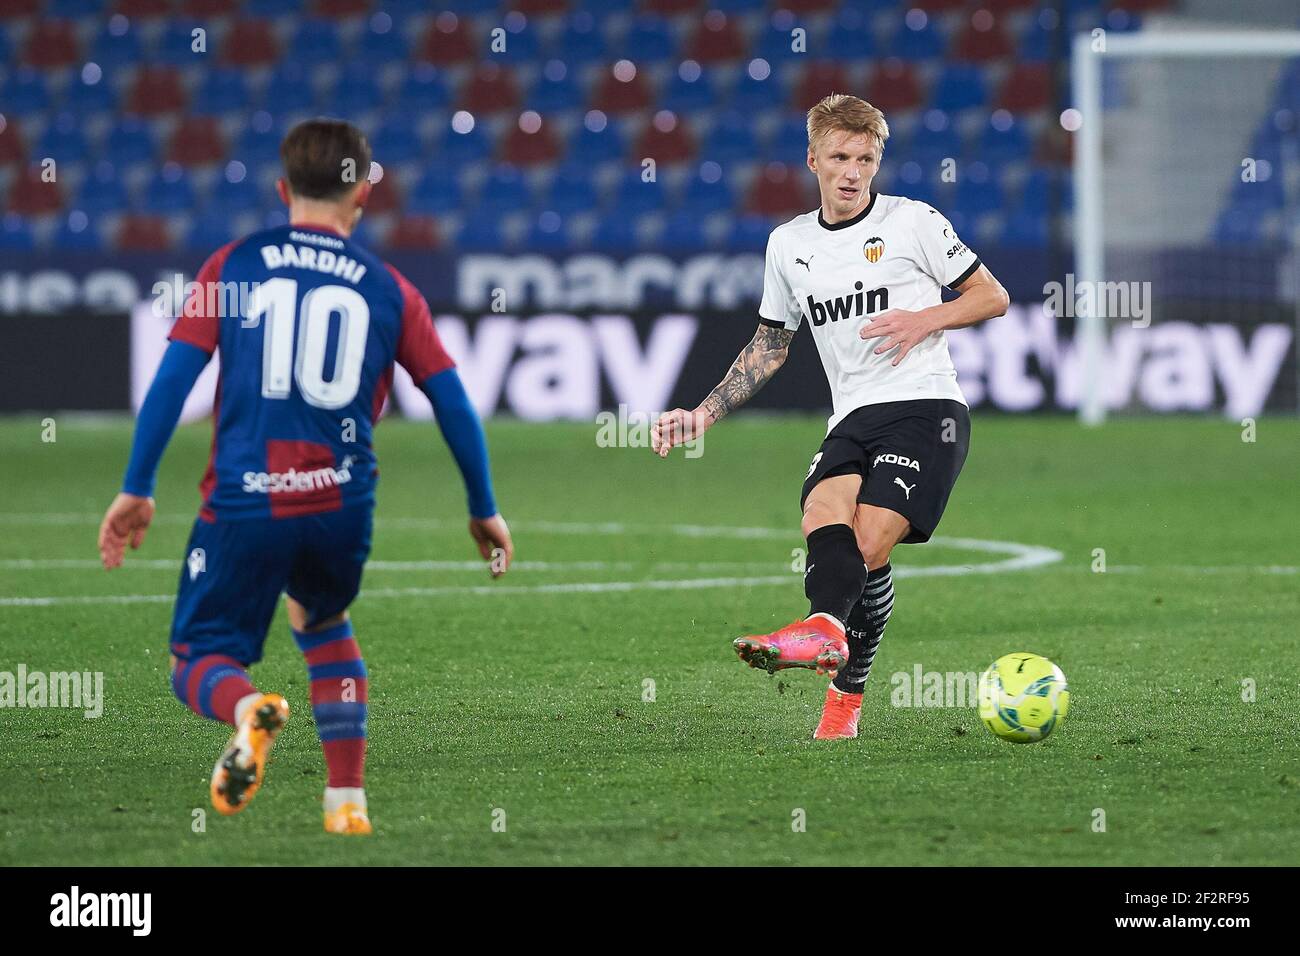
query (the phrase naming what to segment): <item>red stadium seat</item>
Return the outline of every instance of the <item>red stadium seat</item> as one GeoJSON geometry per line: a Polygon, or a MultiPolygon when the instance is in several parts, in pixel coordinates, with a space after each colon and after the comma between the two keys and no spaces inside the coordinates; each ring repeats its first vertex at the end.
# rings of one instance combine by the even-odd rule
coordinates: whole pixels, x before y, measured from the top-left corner
{"type": "Polygon", "coordinates": [[[226,154],[225,148],[218,123],[215,117],[205,116],[190,116],[183,120],[173,134],[168,154],[169,159],[183,166],[201,165],[221,160],[226,154]]]}
{"type": "Polygon", "coordinates": [[[700,0],[642,0],[640,7],[641,12],[666,16],[673,16],[693,12],[700,6],[700,0]]]}
{"type": "Polygon", "coordinates": [[[55,212],[63,208],[63,199],[57,182],[42,180],[42,166],[38,164],[30,164],[20,175],[15,177],[9,191],[7,209],[24,216],[37,216],[55,212]]]}
{"type": "Polygon", "coordinates": [[[264,20],[242,20],[235,23],[226,35],[223,49],[225,63],[241,66],[259,66],[272,64],[278,59],[279,53],[278,46],[271,24],[264,20]]]}
{"type": "Polygon", "coordinates": [[[516,10],[525,14],[537,15],[559,13],[568,9],[568,0],[516,0],[511,5],[510,9],[516,10]]]}
{"type": "Polygon", "coordinates": [[[399,220],[389,232],[386,244],[388,248],[404,250],[423,250],[436,248],[440,244],[441,238],[434,218],[425,216],[406,216],[399,220]]]}
{"type": "Polygon", "coordinates": [[[366,204],[366,212],[376,214],[391,212],[401,208],[404,203],[397,181],[396,171],[388,170],[378,182],[373,184],[370,197],[366,204]]]}
{"type": "Polygon", "coordinates": [[[727,17],[718,11],[710,11],[696,29],[687,45],[687,57],[703,63],[710,63],[737,59],[746,53],[747,44],[738,19],[727,17]]]}
{"type": "Polygon", "coordinates": [[[952,57],[958,61],[976,62],[985,62],[1009,56],[1012,52],[1012,45],[996,18],[989,11],[981,9],[972,15],[959,35],[953,49],[952,57]]]}
{"type": "Polygon", "coordinates": [[[142,215],[131,215],[124,218],[117,235],[117,245],[119,249],[133,251],[161,251],[170,248],[171,241],[166,221],[161,217],[142,215]]]}
{"type": "Polygon", "coordinates": [[[491,61],[485,61],[480,64],[462,89],[461,106],[472,113],[482,114],[517,109],[520,99],[512,69],[491,61]]]}
{"type": "Polygon", "coordinates": [[[367,12],[370,6],[370,0],[316,0],[314,7],[316,14],[323,17],[336,18],[344,18],[361,15],[367,12]]]}
{"type": "Polygon", "coordinates": [[[889,58],[877,65],[872,73],[868,88],[868,101],[883,111],[917,108],[921,102],[920,87],[912,64],[896,58],[889,58]]]}
{"type": "Polygon", "coordinates": [[[114,11],[130,18],[144,18],[168,15],[172,12],[172,0],[119,0],[114,11]]]}
{"type": "Polygon", "coordinates": [[[811,193],[811,181],[803,167],[770,162],[765,166],[755,178],[749,198],[748,205],[752,212],[771,217],[791,216],[807,211],[815,206],[816,202],[811,193]]]}
{"type": "Polygon", "coordinates": [[[225,16],[233,13],[241,6],[241,0],[184,0],[181,10],[188,16],[195,18],[203,18],[225,16]]]}
{"type": "Polygon", "coordinates": [[[25,147],[16,118],[7,118],[4,122],[0,122],[0,166],[7,165],[23,161],[26,153],[25,147]]]}
{"type": "Polygon", "coordinates": [[[806,111],[826,96],[835,92],[848,92],[851,85],[847,71],[842,63],[832,61],[819,61],[811,64],[807,67],[801,80],[795,88],[792,106],[800,111],[806,111]]]}
{"type": "Polygon", "coordinates": [[[511,126],[503,138],[501,149],[501,161],[510,165],[523,167],[552,162],[559,157],[561,150],[560,144],[550,126],[544,122],[536,132],[527,132],[516,123],[511,126]]]}
{"type": "Polygon", "coordinates": [[[1065,131],[1053,117],[1040,138],[1035,153],[1035,159],[1041,163],[1058,166],[1070,166],[1073,161],[1073,149],[1075,137],[1065,131]]]}
{"type": "Polygon", "coordinates": [[[695,142],[683,118],[679,117],[670,130],[661,130],[654,123],[648,124],[637,140],[634,149],[635,156],[653,158],[657,164],[665,164],[687,161],[696,155],[695,142]]]}
{"type": "Polygon", "coordinates": [[[448,65],[472,61],[477,58],[475,46],[468,22],[450,13],[444,12],[437,17],[426,33],[416,58],[439,65],[448,65]]]}
{"type": "Polygon", "coordinates": [[[593,98],[592,107],[608,113],[623,113],[648,109],[652,102],[651,91],[645,79],[643,71],[638,70],[630,80],[624,81],[617,78],[612,71],[607,69],[602,74],[593,98]]]}
{"type": "Polygon", "coordinates": [[[172,67],[154,67],[141,68],[128,96],[126,112],[148,116],[176,112],[183,109],[186,103],[185,90],[178,70],[172,67]]]}
{"type": "Polygon", "coordinates": [[[1050,103],[1051,97],[1049,68],[1047,64],[1039,63],[1018,63],[1004,83],[998,101],[998,107],[1016,113],[1030,112],[1046,108],[1050,103]]]}
{"type": "Polygon", "coordinates": [[[24,58],[27,63],[44,68],[52,68],[70,65],[78,61],[78,45],[73,22],[66,20],[47,20],[38,23],[32,31],[25,47],[24,58]]]}
{"type": "Polygon", "coordinates": [[[6,19],[35,16],[39,11],[41,5],[40,0],[0,0],[0,19],[6,19]]]}
{"type": "Polygon", "coordinates": [[[816,13],[834,9],[838,4],[838,0],[786,0],[780,6],[796,13],[816,13]]]}

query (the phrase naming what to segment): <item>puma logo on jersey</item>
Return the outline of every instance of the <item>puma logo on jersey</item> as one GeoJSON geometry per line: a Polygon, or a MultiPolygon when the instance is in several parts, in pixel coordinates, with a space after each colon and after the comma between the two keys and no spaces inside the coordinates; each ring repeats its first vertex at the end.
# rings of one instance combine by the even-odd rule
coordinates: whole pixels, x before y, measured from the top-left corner
{"type": "Polygon", "coordinates": [[[808,318],[814,326],[823,326],[829,321],[833,322],[860,317],[889,309],[889,289],[882,287],[863,292],[863,283],[859,281],[854,284],[855,293],[831,299],[824,302],[816,302],[811,294],[807,296],[808,318]]]}
{"type": "Polygon", "coordinates": [[[881,463],[894,464],[920,472],[920,467],[919,462],[910,458],[892,453],[883,453],[876,456],[872,464],[873,468],[881,463]]]}
{"type": "Polygon", "coordinates": [[[910,491],[916,487],[915,483],[910,486],[904,483],[900,477],[894,477],[894,483],[898,484],[904,491],[906,500],[910,500],[910,491]]]}
{"type": "Polygon", "coordinates": [[[806,270],[810,271],[810,261],[814,256],[810,255],[808,260],[806,261],[800,258],[795,259],[796,264],[801,264],[805,266],[806,270]]]}

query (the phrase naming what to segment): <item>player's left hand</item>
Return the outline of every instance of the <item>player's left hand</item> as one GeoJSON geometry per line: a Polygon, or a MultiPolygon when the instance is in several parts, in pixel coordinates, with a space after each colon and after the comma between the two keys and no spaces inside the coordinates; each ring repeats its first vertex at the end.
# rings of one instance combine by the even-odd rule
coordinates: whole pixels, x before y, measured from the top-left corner
{"type": "Polygon", "coordinates": [[[487,518],[471,518],[469,522],[469,531],[477,546],[482,557],[490,563],[489,568],[493,578],[501,577],[508,570],[514,554],[514,546],[508,527],[499,513],[487,518]]]}
{"type": "Polygon", "coordinates": [[[882,354],[897,347],[898,351],[891,364],[896,367],[915,346],[939,329],[924,311],[916,312],[903,309],[890,309],[862,327],[859,334],[862,339],[884,338],[883,342],[874,349],[874,354],[882,354]]]}
{"type": "Polygon", "coordinates": [[[105,515],[99,531],[98,544],[102,562],[106,570],[121,566],[128,539],[132,549],[138,549],[142,543],[155,512],[154,499],[120,492],[109,507],[105,515]]]}

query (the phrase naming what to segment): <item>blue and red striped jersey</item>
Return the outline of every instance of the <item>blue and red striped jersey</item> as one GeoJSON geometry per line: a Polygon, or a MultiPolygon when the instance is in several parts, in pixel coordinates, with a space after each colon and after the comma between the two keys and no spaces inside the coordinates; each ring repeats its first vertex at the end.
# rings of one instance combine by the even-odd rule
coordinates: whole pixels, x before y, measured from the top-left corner
{"type": "Polygon", "coordinates": [[[286,517],[336,510],[349,504],[373,501],[377,470],[371,433],[391,386],[394,362],[399,362],[417,384],[454,365],[437,335],[426,300],[399,272],[348,238],[325,227],[298,224],[264,230],[222,247],[206,261],[169,337],[221,356],[210,463],[201,484],[204,517],[286,517]]]}

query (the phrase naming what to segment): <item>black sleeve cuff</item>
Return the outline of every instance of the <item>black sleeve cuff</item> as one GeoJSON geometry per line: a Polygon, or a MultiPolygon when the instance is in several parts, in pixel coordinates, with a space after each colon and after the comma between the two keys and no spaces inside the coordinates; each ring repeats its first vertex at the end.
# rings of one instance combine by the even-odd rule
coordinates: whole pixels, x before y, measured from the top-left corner
{"type": "Polygon", "coordinates": [[[977,257],[973,263],[959,276],[947,284],[948,288],[954,290],[968,279],[979,269],[982,264],[981,260],[977,257]]]}
{"type": "Polygon", "coordinates": [[[786,329],[785,323],[764,318],[760,318],[760,324],[769,327],[779,329],[786,329]]]}

